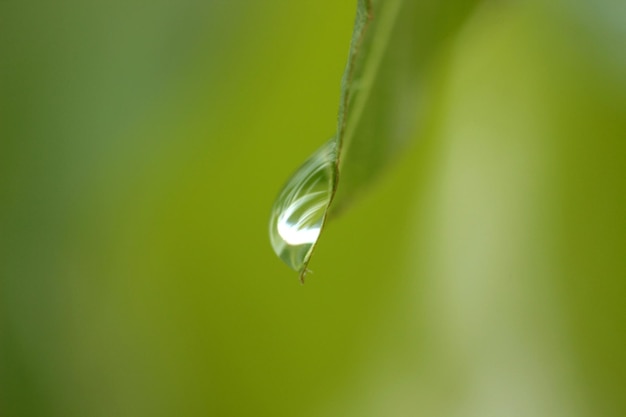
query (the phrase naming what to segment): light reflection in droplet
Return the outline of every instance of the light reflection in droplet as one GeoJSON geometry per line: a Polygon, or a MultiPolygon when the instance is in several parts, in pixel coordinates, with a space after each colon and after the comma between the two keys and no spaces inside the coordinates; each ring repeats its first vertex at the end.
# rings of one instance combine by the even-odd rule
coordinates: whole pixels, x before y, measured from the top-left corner
{"type": "Polygon", "coordinates": [[[295,173],[286,184],[275,201],[271,214],[269,228],[270,241],[275,252],[288,266],[297,271],[303,273],[323,225],[327,209],[331,199],[335,173],[335,141],[331,139],[313,154],[295,173]]]}

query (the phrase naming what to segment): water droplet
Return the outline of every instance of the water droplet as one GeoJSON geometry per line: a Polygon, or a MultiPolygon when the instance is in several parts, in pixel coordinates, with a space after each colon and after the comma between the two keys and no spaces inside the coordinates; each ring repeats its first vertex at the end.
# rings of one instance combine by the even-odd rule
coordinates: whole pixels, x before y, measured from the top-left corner
{"type": "Polygon", "coordinates": [[[313,154],[291,177],[279,194],[273,206],[269,226],[270,242],[276,254],[290,267],[301,273],[301,280],[306,272],[306,266],[320,233],[332,195],[332,190],[335,178],[336,144],[335,140],[331,139],[313,154]]]}

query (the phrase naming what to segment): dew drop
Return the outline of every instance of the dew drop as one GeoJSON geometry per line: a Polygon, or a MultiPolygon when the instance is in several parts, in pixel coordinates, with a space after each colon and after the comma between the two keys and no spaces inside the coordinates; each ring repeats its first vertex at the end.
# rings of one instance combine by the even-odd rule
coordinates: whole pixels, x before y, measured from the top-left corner
{"type": "Polygon", "coordinates": [[[336,144],[335,140],[331,139],[314,153],[293,175],[284,186],[274,203],[271,214],[269,225],[270,242],[276,254],[290,267],[301,273],[301,280],[306,272],[306,266],[319,236],[332,195],[332,190],[335,176],[336,144]]]}

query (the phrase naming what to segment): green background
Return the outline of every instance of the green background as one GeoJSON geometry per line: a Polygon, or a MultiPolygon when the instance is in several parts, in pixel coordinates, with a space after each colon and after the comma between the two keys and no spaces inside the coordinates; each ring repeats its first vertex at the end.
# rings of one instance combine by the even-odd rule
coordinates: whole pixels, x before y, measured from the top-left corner
{"type": "Polygon", "coordinates": [[[310,267],[314,272],[304,286],[272,253],[266,232],[272,201],[292,171],[335,132],[341,75],[347,58],[355,7],[354,1],[176,1],[22,2],[10,0],[0,2],[0,416],[623,416],[626,412],[626,313],[626,63],[624,56],[626,12],[620,2],[487,2],[432,65],[433,118],[413,146],[352,208],[326,226],[310,267]]]}

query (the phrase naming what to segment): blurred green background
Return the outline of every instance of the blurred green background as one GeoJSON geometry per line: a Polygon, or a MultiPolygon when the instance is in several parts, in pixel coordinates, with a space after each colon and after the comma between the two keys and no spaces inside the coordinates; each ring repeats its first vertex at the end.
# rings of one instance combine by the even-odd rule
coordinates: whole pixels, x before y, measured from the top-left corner
{"type": "Polygon", "coordinates": [[[34,2],[0,1],[0,416],[626,416],[626,43],[626,8],[618,1],[566,1],[486,2],[434,64],[432,81],[434,116],[425,132],[369,194],[325,230],[310,267],[315,271],[305,286],[271,253],[266,227],[273,199],[294,168],[334,133],[341,77],[348,51],[355,8],[355,1],[166,1],[34,2]]]}

